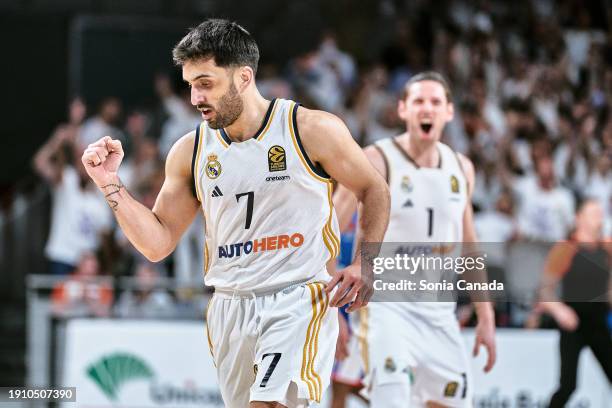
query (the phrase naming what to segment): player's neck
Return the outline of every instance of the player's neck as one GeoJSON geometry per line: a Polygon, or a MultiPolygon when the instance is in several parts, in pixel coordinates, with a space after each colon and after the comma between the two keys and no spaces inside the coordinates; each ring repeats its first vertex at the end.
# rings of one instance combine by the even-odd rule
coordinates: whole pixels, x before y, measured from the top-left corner
{"type": "Polygon", "coordinates": [[[224,129],[232,141],[239,142],[245,141],[253,137],[257,132],[259,130],[264,119],[270,103],[270,101],[262,97],[256,89],[249,95],[245,96],[244,101],[244,107],[242,112],[236,121],[224,129]]]}
{"type": "Polygon", "coordinates": [[[404,136],[400,137],[400,142],[410,157],[421,167],[429,167],[434,168],[439,166],[440,156],[437,146],[437,141],[433,140],[428,140],[424,141],[420,140],[416,137],[411,137],[407,132],[404,136]]]}

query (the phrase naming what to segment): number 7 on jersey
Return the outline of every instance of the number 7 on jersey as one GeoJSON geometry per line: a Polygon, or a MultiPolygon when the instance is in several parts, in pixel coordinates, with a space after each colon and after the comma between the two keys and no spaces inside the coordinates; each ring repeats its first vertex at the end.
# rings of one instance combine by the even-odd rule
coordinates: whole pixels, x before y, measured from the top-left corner
{"type": "Polygon", "coordinates": [[[249,192],[236,194],[236,198],[237,202],[239,202],[241,197],[245,196],[246,194],[247,198],[247,212],[245,224],[245,229],[249,229],[250,227],[253,213],[254,197],[254,192],[249,192]]]}

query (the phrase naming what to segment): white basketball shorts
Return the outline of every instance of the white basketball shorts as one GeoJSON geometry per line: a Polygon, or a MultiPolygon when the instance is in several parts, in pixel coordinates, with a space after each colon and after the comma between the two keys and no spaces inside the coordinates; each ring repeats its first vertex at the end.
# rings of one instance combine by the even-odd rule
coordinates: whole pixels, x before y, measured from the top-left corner
{"type": "Polygon", "coordinates": [[[325,284],[321,282],[294,285],[278,292],[264,295],[237,295],[231,292],[216,291],[211,300],[207,312],[207,327],[209,344],[216,368],[221,394],[227,408],[248,408],[250,401],[277,401],[290,408],[308,406],[310,401],[320,402],[322,394],[329,384],[333,365],[338,329],[338,310],[329,306],[329,296],[323,291],[325,284]]]}
{"type": "Polygon", "coordinates": [[[372,302],[367,307],[367,323],[361,327],[367,331],[361,335],[367,339],[367,374],[364,380],[366,393],[370,392],[372,388],[382,384],[401,382],[410,387],[411,407],[424,407],[427,402],[434,402],[450,407],[459,407],[464,408],[472,406],[472,384],[468,358],[459,327],[454,315],[450,315],[445,324],[433,324],[426,318],[417,314],[408,312],[403,308],[401,303],[380,303],[372,302]]]}

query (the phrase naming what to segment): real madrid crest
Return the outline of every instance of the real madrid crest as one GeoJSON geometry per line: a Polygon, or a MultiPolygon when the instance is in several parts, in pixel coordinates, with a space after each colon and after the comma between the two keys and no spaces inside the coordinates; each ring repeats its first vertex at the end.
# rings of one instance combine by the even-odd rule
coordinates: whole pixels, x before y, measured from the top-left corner
{"type": "Polygon", "coordinates": [[[402,177],[401,186],[402,190],[409,193],[410,191],[411,193],[413,189],[413,185],[409,176],[408,177],[407,175],[402,177]]]}
{"type": "Polygon", "coordinates": [[[214,179],[218,178],[222,171],[222,167],[219,161],[217,160],[218,156],[214,154],[207,155],[207,161],[205,166],[207,178],[214,179]]]}
{"type": "Polygon", "coordinates": [[[454,175],[452,175],[450,179],[451,192],[454,193],[459,193],[460,188],[459,187],[459,182],[456,176],[454,175]]]}
{"type": "Polygon", "coordinates": [[[396,368],[396,366],[392,358],[390,357],[388,357],[385,359],[384,370],[390,373],[395,372],[396,368]]]}

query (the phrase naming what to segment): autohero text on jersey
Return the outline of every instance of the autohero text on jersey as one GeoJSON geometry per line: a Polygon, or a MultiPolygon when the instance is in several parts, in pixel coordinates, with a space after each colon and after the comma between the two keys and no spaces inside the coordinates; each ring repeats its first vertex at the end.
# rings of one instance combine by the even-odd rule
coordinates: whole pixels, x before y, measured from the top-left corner
{"type": "Polygon", "coordinates": [[[304,242],[304,236],[298,232],[291,235],[286,235],[286,234],[261,238],[240,243],[218,246],[218,255],[219,259],[226,258],[231,258],[249,254],[267,251],[273,251],[292,247],[296,248],[301,246],[304,242]]]}

